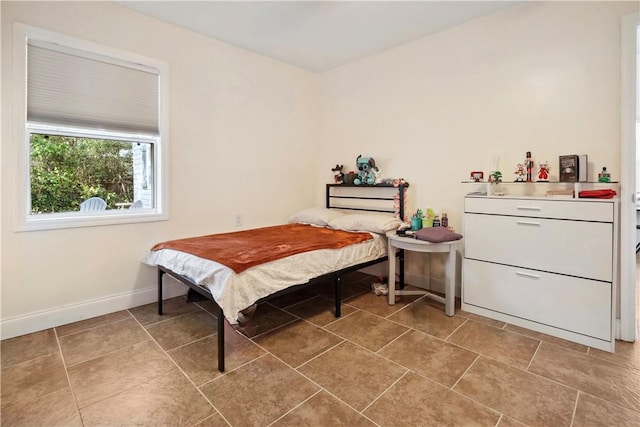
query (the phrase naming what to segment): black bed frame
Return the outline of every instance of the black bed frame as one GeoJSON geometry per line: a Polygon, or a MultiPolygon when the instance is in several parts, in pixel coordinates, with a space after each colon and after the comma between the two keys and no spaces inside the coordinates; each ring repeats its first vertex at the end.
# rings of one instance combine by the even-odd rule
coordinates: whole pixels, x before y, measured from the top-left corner
{"type": "MultiPolygon", "coordinates": [[[[221,373],[225,370],[224,333],[224,313],[222,308],[217,304],[208,288],[198,285],[186,277],[178,274],[162,266],[157,265],[158,273],[157,279],[158,289],[158,314],[163,316],[163,278],[165,274],[170,276],[189,287],[193,291],[211,301],[217,309],[218,359],[218,369],[221,373]]],[[[389,260],[387,256],[381,258],[322,275],[312,279],[305,283],[289,287],[268,296],[258,301],[259,302],[293,292],[305,287],[330,280],[334,281],[335,309],[335,317],[341,317],[342,287],[342,275],[389,260]]],[[[338,206],[334,202],[340,199],[347,199],[351,201],[364,200],[370,200],[393,201],[393,197],[371,197],[364,195],[353,196],[349,195],[335,195],[332,189],[339,187],[378,188],[395,186],[391,184],[363,185],[358,186],[346,184],[326,184],[326,207],[360,211],[393,212],[393,209],[379,209],[353,206],[338,206]]],[[[400,204],[399,209],[400,218],[404,218],[405,205],[404,192],[409,185],[408,183],[402,183],[397,186],[400,204]]],[[[404,288],[404,250],[398,250],[399,262],[399,287],[404,288]]]]}

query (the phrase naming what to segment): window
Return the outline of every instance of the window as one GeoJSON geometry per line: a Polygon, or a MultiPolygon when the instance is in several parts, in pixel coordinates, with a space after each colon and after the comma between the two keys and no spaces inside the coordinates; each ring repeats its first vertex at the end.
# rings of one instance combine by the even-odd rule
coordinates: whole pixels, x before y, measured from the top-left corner
{"type": "Polygon", "coordinates": [[[19,26],[24,57],[25,115],[21,121],[24,132],[24,193],[17,196],[23,200],[18,229],[26,230],[101,225],[167,219],[165,188],[166,114],[166,64],[156,61],[25,26],[19,26]]]}
{"type": "Polygon", "coordinates": [[[82,202],[92,197],[97,197],[106,201],[105,210],[134,208],[139,209],[154,208],[153,181],[149,179],[149,169],[146,165],[153,164],[149,154],[153,152],[155,141],[141,138],[132,141],[122,140],[116,136],[108,140],[102,134],[99,138],[78,134],[76,130],[62,131],[45,127],[29,126],[30,178],[30,215],[83,211],[82,202]]]}

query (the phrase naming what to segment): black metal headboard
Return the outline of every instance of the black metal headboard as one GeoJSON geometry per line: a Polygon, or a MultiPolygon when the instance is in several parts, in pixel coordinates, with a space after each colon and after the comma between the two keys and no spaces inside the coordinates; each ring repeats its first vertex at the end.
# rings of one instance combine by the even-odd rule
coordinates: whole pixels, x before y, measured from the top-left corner
{"type": "Polygon", "coordinates": [[[409,183],[405,182],[397,185],[391,184],[360,185],[348,184],[326,184],[326,208],[333,208],[360,211],[392,213],[403,221],[405,220],[406,196],[406,190],[409,186],[409,183]]]}

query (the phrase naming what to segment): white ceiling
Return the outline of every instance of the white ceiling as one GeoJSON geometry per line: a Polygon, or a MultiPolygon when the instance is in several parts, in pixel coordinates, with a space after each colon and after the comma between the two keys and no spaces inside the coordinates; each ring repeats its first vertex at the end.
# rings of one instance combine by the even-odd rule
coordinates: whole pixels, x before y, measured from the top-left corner
{"type": "Polygon", "coordinates": [[[322,72],[493,12],[520,2],[515,1],[277,1],[119,1],[122,5],[137,11],[248,50],[315,72],[322,72]]]}

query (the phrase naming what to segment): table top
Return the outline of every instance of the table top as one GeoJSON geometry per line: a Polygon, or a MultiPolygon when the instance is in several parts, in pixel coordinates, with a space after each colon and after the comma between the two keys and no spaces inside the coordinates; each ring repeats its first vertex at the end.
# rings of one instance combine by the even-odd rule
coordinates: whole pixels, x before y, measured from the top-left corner
{"type": "Polygon", "coordinates": [[[388,240],[392,246],[396,248],[405,249],[422,252],[447,252],[451,250],[451,248],[456,246],[462,239],[437,243],[427,242],[429,241],[420,240],[410,236],[401,236],[397,235],[395,230],[386,233],[388,240]]]}

